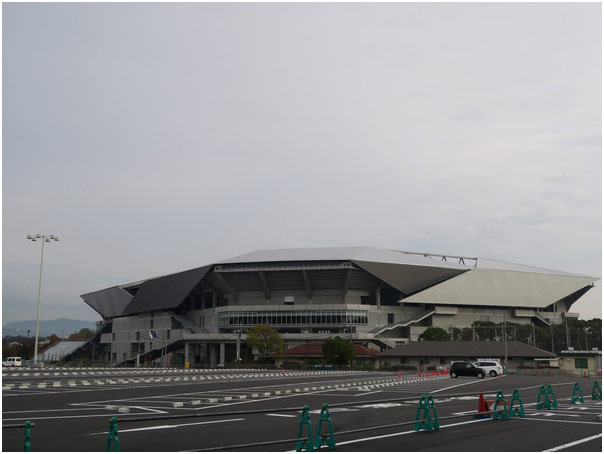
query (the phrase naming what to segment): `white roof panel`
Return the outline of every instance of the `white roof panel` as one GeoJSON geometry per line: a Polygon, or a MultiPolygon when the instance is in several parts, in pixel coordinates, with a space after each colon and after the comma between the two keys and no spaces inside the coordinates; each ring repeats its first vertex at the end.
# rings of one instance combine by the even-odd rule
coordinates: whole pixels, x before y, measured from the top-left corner
{"type": "MultiPolygon", "coordinates": [[[[492,269],[535,273],[546,274],[551,274],[586,277],[586,276],[578,274],[530,266],[495,260],[482,258],[478,258],[477,263],[477,268],[484,269],[492,269]]],[[[597,277],[592,279],[598,279],[597,277]]]]}
{"type": "Polygon", "coordinates": [[[420,255],[391,250],[380,249],[369,247],[325,247],[321,248],[307,248],[259,250],[217,262],[217,264],[251,263],[262,262],[312,261],[327,261],[354,260],[395,264],[429,266],[442,268],[465,269],[470,269],[470,266],[464,265],[449,261],[434,260],[420,255]]]}
{"type": "Polygon", "coordinates": [[[417,303],[428,303],[462,305],[478,305],[524,307],[545,307],[593,283],[595,278],[581,276],[557,275],[542,273],[535,273],[487,269],[474,269],[403,299],[402,302],[417,303]]]}

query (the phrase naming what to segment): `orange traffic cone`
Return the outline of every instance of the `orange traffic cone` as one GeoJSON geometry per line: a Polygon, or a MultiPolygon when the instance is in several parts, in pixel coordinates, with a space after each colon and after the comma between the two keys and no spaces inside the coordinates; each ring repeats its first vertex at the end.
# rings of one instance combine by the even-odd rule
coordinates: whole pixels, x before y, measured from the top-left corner
{"type": "Polygon", "coordinates": [[[475,419],[485,419],[490,418],[490,415],[488,406],[484,398],[482,390],[481,389],[480,393],[478,405],[478,409],[477,413],[472,417],[475,419]]]}
{"type": "Polygon", "coordinates": [[[284,376],[284,368],[282,368],[281,375],[282,376],[284,376]]]}
{"type": "Polygon", "coordinates": [[[402,378],[402,372],[400,369],[398,373],[398,378],[402,378]]]}

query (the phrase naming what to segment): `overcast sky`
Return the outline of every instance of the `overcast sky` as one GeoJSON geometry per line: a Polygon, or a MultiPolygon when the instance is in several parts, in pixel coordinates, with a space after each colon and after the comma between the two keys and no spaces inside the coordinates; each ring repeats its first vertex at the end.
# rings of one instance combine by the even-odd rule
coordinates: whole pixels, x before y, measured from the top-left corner
{"type": "MultiPolygon", "coordinates": [[[[35,318],[41,243],[26,241],[27,233],[57,234],[62,241],[45,246],[41,318],[101,319],[78,295],[118,284],[200,266],[258,249],[333,246],[360,246],[477,256],[601,277],[602,242],[601,133],[601,4],[584,4],[31,4],[3,3],[3,135],[2,139],[3,323],[35,318]]],[[[572,307],[584,318],[601,317],[602,292],[600,284],[572,307]]]]}

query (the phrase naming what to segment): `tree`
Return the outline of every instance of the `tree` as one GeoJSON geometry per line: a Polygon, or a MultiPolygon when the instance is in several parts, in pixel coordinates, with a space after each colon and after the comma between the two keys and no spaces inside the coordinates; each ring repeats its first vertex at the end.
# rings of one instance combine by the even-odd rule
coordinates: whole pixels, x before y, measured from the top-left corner
{"type": "Polygon", "coordinates": [[[95,334],[91,329],[86,328],[82,328],[78,333],[80,335],[86,340],[89,340],[93,338],[95,334]]]}
{"type": "Polygon", "coordinates": [[[261,324],[255,326],[248,331],[245,343],[249,348],[257,350],[262,358],[263,358],[267,361],[283,352],[284,346],[284,342],[279,333],[265,324],[261,324]]]}
{"type": "Polygon", "coordinates": [[[447,341],[451,339],[448,332],[441,328],[436,327],[432,327],[425,330],[418,338],[419,341],[447,341]]]}
{"type": "Polygon", "coordinates": [[[353,361],[355,356],[354,349],[352,342],[345,340],[338,336],[334,338],[330,338],[325,341],[322,348],[324,357],[326,362],[340,365],[349,364],[353,361]]]}
{"type": "Polygon", "coordinates": [[[473,324],[476,335],[476,339],[481,341],[486,340],[496,340],[500,331],[495,323],[490,321],[475,321],[473,324]]]}

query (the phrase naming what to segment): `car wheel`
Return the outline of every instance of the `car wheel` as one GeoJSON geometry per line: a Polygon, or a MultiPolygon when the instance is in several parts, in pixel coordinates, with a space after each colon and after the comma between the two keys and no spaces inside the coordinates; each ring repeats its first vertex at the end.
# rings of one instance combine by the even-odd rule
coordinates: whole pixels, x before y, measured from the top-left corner
{"type": "Polygon", "coordinates": [[[495,377],[497,376],[497,372],[494,370],[493,370],[489,372],[489,374],[491,377],[495,377]]]}
{"type": "Polygon", "coordinates": [[[457,376],[458,375],[454,372],[451,372],[450,375],[451,378],[456,378],[457,376]]]}
{"type": "Polygon", "coordinates": [[[482,373],[478,373],[477,377],[480,379],[484,378],[484,375],[482,373]]]}

